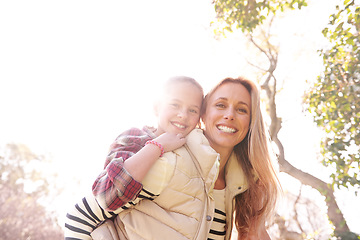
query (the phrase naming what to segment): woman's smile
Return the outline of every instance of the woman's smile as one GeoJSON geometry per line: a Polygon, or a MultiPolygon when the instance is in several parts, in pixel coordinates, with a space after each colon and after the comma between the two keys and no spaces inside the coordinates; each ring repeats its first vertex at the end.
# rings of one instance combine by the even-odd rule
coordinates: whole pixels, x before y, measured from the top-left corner
{"type": "Polygon", "coordinates": [[[237,129],[230,127],[229,127],[225,125],[220,124],[216,126],[218,127],[217,128],[221,131],[227,133],[234,133],[238,131],[237,129]]]}
{"type": "Polygon", "coordinates": [[[251,99],[250,94],[246,88],[242,84],[234,83],[226,83],[218,87],[208,99],[206,110],[202,118],[205,125],[205,133],[212,147],[217,151],[221,149],[226,149],[230,151],[245,138],[249,129],[251,109],[251,99]]]}

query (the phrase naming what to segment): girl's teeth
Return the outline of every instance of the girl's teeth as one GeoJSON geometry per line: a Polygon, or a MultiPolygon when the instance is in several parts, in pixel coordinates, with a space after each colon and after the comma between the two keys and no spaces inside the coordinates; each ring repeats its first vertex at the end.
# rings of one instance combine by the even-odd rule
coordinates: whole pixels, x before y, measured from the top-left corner
{"type": "Polygon", "coordinates": [[[185,126],[180,124],[174,123],[175,126],[179,128],[184,129],[185,127],[185,126]]]}
{"type": "Polygon", "coordinates": [[[236,130],[235,129],[224,126],[218,126],[218,129],[224,132],[230,133],[234,133],[236,130]]]}

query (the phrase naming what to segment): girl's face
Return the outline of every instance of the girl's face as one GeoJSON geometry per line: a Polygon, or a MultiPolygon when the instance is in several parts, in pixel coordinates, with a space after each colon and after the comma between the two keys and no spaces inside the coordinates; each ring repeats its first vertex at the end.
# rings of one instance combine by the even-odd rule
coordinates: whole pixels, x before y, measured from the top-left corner
{"type": "Polygon", "coordinates": [[[240,83],[225,83],[217,89],[214,92],[209,98],[206,106],[206,110],[202,117],[202,119],[205,125],[205,134],[211,145],[218,152],[222,149],[232,150],[234,146],[241,142],[247,134],[249,128],[251,113],[251,99],[250,94],[246,88],[240,83]]]}
{"type": "Polygon", "coordinates": [[[155,113],[158,119],[158,128],[156,134],[158,136],[165,132],[177,134],[181,133],[184,137],[191,132],[190,131],[194,129],[199,122],[200,116],[200,111],[203,98],[202,93],[194,84],[186,82],[178,82],[180,83],[175,83],[168,88],[168,90],[161,99],[159,103],[155,107],[155,113]]]}

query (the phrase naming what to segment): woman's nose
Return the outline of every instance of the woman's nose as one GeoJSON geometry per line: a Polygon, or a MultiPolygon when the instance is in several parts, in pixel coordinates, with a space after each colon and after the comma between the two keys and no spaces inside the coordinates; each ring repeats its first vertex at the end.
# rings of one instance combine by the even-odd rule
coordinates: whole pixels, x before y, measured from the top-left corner
{"type": "Polygon", "coordinates": [[[225,112],[224,118],[230,120],[234,120],[234,110],[230,108],[225,112]]]}

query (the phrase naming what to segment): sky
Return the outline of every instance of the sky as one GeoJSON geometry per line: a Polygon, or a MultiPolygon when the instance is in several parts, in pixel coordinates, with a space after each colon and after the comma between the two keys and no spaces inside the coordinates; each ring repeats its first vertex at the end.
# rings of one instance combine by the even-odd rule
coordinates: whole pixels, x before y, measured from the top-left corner
{"type": "MultiPolygon", "coordinates": [[[[135,1],[107,1],[103,2],[78,0],[66,1],[0,1],[0,100],[0,143],[17,142],[26,144],[36,152],[49,154],[54,162],[54,167],[48,171],[57,171],[61,179],[58,184],[67,188],[54,206],[61,209],[72,205],[89,187],[103,166],[105,153],[116,136],[129,127],[156,124],[152,110],[152,102],[158,88],[168,77],[176,75],[188,75],[198,80],[206,92],[218,81],[224,77],[241,75],[252,79],[258,76],[247,63],[259,55],[246,50],[246,39],[239,33],[216,41],[208,24],[215,17],[210,1],[175,0],[135,1]]],[[[313,2],[310,8],[285,16],[285,21],[279,22],[273,33],[281,48],[277,74],[277,79],[283,79],[281,86],[285,89],[279,92],[278,105],[279,116],[283,117],[283,129],[280,133],[286,150],[286,155],[292,164],[327,181],[327,173],[321,165],[312,163],[318,154],[320,133],[309,118],[304,116],[302,104],[302,95],[307,86],[304,81],[314,79],[321,70],[321,60],[316,52],[324,44],[320,30],[327,24],[331,4],[325,0],[313,2]]],[[[360,232],[358,217],[360,213],[345,207],[359,201],[346,191],[339,195],[339,201],[353,231],[360,232]]],[[[298,186],[295,180],[285,180],[293,182],[293,186],[298,186]]]]}

